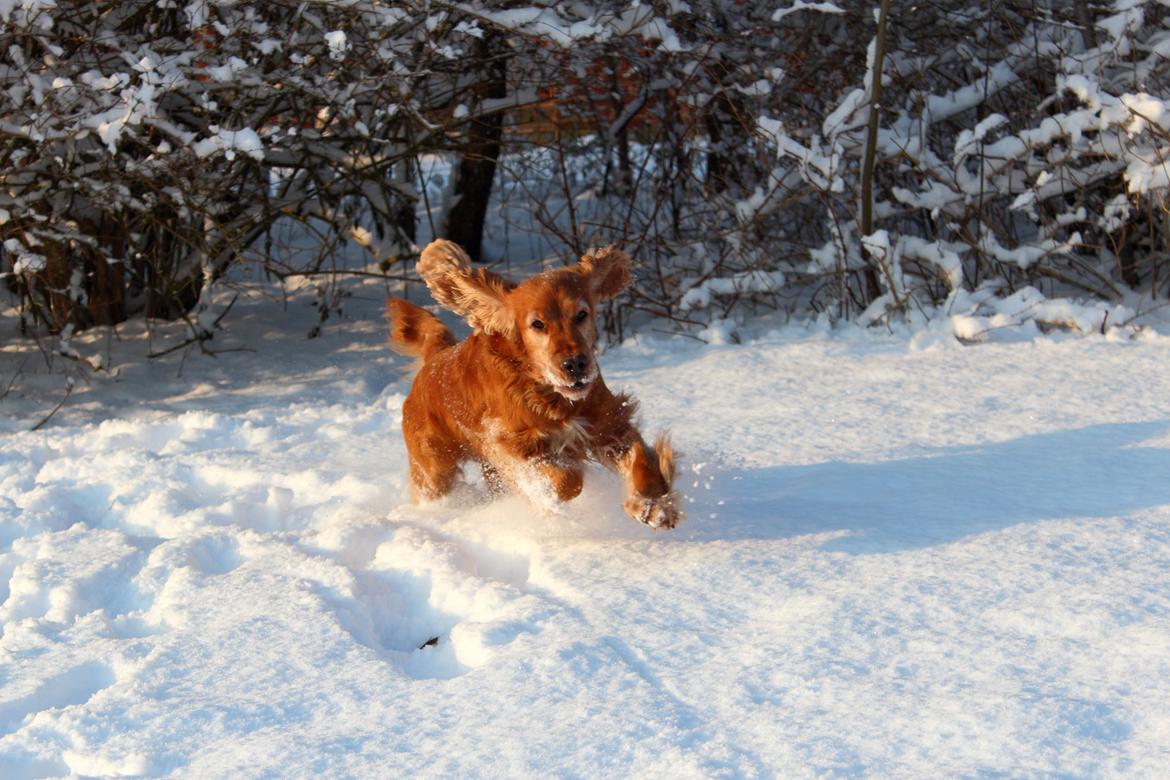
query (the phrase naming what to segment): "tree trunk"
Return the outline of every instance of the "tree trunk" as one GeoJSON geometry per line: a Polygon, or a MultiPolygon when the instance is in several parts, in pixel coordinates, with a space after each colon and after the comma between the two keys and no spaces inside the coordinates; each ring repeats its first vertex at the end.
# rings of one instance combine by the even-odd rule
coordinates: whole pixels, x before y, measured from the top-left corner
{"type": "MultiPolygon", "coordinates": [[[[860,230],[863,238],[873,233],[873,182],[876,163],[877,139],[880,120],[883,66],[889,10],[889,0],[881,0],[875,38],[874,57],[865,152],[861,173],[862,181],[860,230]]],[[[865,273],[867,292],[867,304],[881,295],[881,288],[873,262],[867,262],[865,273]]]]}
{"type": "Polygon", "coordinates": [[[106,326],[120,323],[126,319],[125,296],[125,274],[122,262],[110,263],[103,253],[87,246],[67,246],[59,242],[46,242],[39,248],[46,259],[44,268],[25,281],[24,300],[34,320],[43,323],[52,334],[61,333],[68,324],[78,331],[94,326],[106,326]]]}
{"type": "Polygon", "coordinates": [[[445,216],[442,229],[443,237],[460,244],[475,262],[481,261],[483,231],[502,139],[503,111],[482,114],[484,99],[506,98],[506,53],[498,36],[489,33],[477,44],[474,68],[480,72],[482,78],[473,88],[473,112],[481,112],[467,122],[466,140],[454,173],[453,198],[445,216]]]}
{"type": "MultiPolygon", "coordinates": [[[[708,195],[717,195],[727,191],[749,191],[754,184],[750,179],[752,167],[748,154],[750,143],[750,127],[745,125],[745,117],[751,116],[751,112],[746,110],[740,97],[734,90],[733,81],[742,64],[727,53],[721,53],[705,66],[707,77],[714,90],[706,113],[703,119],[707,135],[706,173],[703,184],[708,195]]],[[[713,13],[713,31],[718,39],[726,41],[734,38],[734,24],[722,10],[713,13]]]]}

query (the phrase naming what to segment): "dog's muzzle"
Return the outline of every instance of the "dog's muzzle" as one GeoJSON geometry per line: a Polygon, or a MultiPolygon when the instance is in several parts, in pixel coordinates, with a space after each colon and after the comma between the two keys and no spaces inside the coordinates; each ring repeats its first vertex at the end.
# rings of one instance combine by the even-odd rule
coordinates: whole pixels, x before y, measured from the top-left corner
{"type": "Polygon", "coordinates": [[[596,379],[580,379],[571,384],[563,385],[555,385],[554,388],[559,394],[571,401],[578,401],[582,400],[588,396],[596,379]]]}
{"type": "Polygon", "coordinates": [[[584,399],[589,393],[598,375],[587,355],[579,354],[566,359],[561,362],[561,367],[567,381],[560,381],[553,384],[559,394],[572,401],[579,401],[584,399]]]}

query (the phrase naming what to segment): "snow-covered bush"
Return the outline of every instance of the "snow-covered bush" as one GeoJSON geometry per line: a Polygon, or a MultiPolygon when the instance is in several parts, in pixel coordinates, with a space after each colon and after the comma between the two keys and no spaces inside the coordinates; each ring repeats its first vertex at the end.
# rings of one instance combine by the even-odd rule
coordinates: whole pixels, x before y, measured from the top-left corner
{"type": "MultiPolygon", "coordinates": [[[[1028,289],[1027,298],[1101,298],[1118,306],[1090,306],[1100,326],[1133,317],[1134,295],[1166,296],[1170,266],[1163,261],[1170,234],[1163,204],[1170,180],[1162,161],[1168,152],[1170,47],[1163,2],[1124,0],[1103,4],[1076,2],[926,3],[892,0],[871,5],[793,2],[782,4],[653,3],[539,20],[558,31],[517,78],[540,86],[564,72],[545,154],[516,155],[508,173],[534,211],[543,233],[555,235],[569,254],[588,244],[616,240],[632,248],[648,268],[616,320],[617,331],[634,311],[645,311],[683,323],[723,320],[745,306],[819,311],[872,324],[892,316],[995,315],[994,303],[1028,289]],[[534,194],[532,182],[548,182],[546,189],[534,194]],[[576,34],[567,50],[560,38],[576,34]]],[[[1038,320],[1062,328],[1081,319],[1038,320]]],[[[1018,312],[1024,320],[1044,307],[1018,312]]]]}
{"type": "MultiPolygon", "coordinates": [[[[869,42],[866,72],[816,128],[792,122],[782,114],[760,118],[760,130],[773,139],[778,160],[771,179],[779,183],[772,208],[803,185],[810,193],[802,213],[823,225],[823,236],[808,262],[780,265],[791,281],[832,280],[813,295],[814,303],[869,322],[917,310],[971,316],[993,313],[998,301],[1027,290],[1029,300],[1083,295],[1119,303],[1133,292],[1165,297],[1167,285],[1165,200],[1169,182],[1163,164],[1170,118],[1164,99],[1170,99],[1170,40],[1163,3],[1119,0],[1110,4],[1009,2],[963,7],[892,2],[858,29],[869,42]],[[871,112],[875,68],[882,73],[877,115],[871,112]]],[[[1096,307],[1095,329],[1110,315],[1133,316],[1123,307],[1096,307]]],[[[1069,318],[1045,320],[1036,305],[1030,309],[1040,323],[1076,327],[1069,318]]]]}
{"type": "Polygon", "coordinates": [[[642,261],[637,285],[606,318],[615,336],[644,313],[700,326],[758,308],[813,311],[869,322],[934,313],[975,318],[996,314],[995,301],[1080,296],[1137,307],[1131,294],[1166,295],[1170,222],[1166,217],[1170,32],[1163,0],[1004,0],[998,3],[840,2],[723,3],[713,0],[561,3],[502,0],[414,5],[362,0],[47,3],[15,0],[0,5],[0,271],[23,297],[25,312],[56,330],[117,321],[131,314],[190,316],[198,334],[207,292],[233,263],[252,262],[275,274],[328,274],[340,243],[355,241],[387,267],[413,250],[420,201],[435,230],[478,248],[489,191],[513,228],[532,233],[542,254],[578,255],[591,245],[617,241],[642,261]],[[425,154],[449,155],[453,172],[444,196],[432,203],[416,184],[425,154]],[[274,251],[291,219],[316,238],[306,254],[274,251]]]}
{"type": "Polygon", "coordinates": [[[356,240],[374,252],[390,255],[412,240],[414,191],[409,182],[420,115],[450,96],[435,95],[436,72],[455,70],[455,55],[430,46],[425,14],[375,2],[293,2],[243,3],[194,0],[186,4],[138,0],[94,3],[62,0],[56,3],[18,2],[0,4],[0,155],[0,234],[3,270],[24,295],[25,312],[53,329],[119,321],[136,312],[165,317],[185,315],[232,264],[246,258],[265,263],[274,226],[281,220],[296,219],[321,235],[321,251],[296,268],[269,267],[277,273],[318,271],[338,240],[356,240]]]}

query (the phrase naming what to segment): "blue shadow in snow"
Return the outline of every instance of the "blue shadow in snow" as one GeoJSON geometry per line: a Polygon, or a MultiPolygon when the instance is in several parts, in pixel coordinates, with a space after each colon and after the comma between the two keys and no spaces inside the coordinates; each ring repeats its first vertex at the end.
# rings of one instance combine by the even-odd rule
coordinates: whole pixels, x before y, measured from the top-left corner
{"type": "Polygon", "coordinates": [[[1018,438],[1010,441],[943,451],[919,457],[871,463],[832,462],[803,466],[725,471],[716,475],[713,493],[695,497],[690,539],[782,538],[838,531],[849,532],[826,543],[826,549],[862,553],[920,548],[1026,522],[1062,518],[1116,516],[1170,503],[1170,448],[1140,444],[1167,431],[1170,421],[1108,424],[1018,438]]]}

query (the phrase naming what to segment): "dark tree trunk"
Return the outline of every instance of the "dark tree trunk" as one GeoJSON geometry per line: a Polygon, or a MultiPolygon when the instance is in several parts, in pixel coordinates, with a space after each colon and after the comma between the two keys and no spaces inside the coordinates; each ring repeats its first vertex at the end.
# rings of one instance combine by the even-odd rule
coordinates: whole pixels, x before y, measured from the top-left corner
{"type": "Polygon", "coordinates": [[[126,252],[126,228],[122,223],[104,215],[95,232],[99,240],[99,245],[104,247],[111,253],[109,257],[92,251],[86,259],[87,283],[87,325],[99,325],[106,326],[118,324],[126,319],[126,270],[124,265],[126,252]]]}
{"type": "Polygon", "coordinates": [[[454,175],[452,202],[445,216],[442,232],[444,237],[461,245],[475,262],[481,261],[483,231],[501,144],[503,125],[503,111],[496,111],[483,115],[483,101],[506,97],[506,53],[497,35],[486,34],[477,46],[475,69],[481,73],[481,79],[473,88],[474,99],[472,111],[480,113],[468,121],[465,142],[454,175]]]}
{"type": "MultiPolygon", "coordinates": [[[[751,112],[745,110],[738,95],[732,91],[731,80],[741,67],[727,55],[721,55],[707,67],[707,76],[715,90],[704,122],[708,137],[707,169],[704,186],[708,194],[720,194],[732,187],[749,189],[752,183],[743,179],[753,169],[748,154],[750,143],[749,117],[751,112]]],[[[715,31],[720,38],[726,39],[733,34],[733,25],[723,12],[714,15],[715,31]]]]}
{"type": "MultiPolygon", "coordinates": [[[[38,249],[45,259],[44,267],[34,274],[17,280],[16,286],[32,319],[44,324],[51,333],[61,333],[69,324],[78,331],[94,326],[118,324],[126,319],[125,297],[126,293],[125,269],[119,256],[112,263],[104,252],[86,245],[69,246],[63,243],[45,241],[38,249]]],[[[87,234],[106,240],[117,226],[104,219],[101,224],[86,226],[87,234]]],[[[121,242],[116,240],[111,243],[102,242],[103,249],[113,247],[120,255],[121,242]]]]}
{"type": "Polygon", "coordinates": [[[193,248],[179,238],[182,230],[199,230],[195,223],[183,223],[178,214],[168,212],[155,214],[156,223],[147,228],[150,234],[144,251],[137,256],[132,266],[134,292],[143,297],[144,316],[150,319],[174,320],[191,310],[199,299],[203,278],[199,267],[189,267],[187,259],[193,248]]]}

